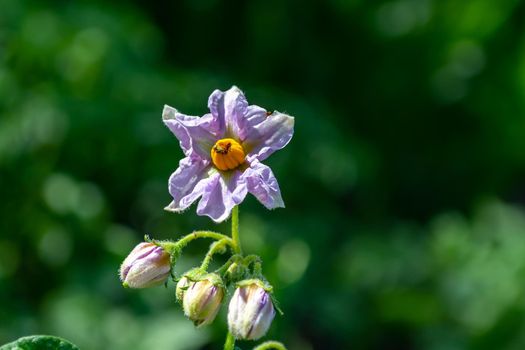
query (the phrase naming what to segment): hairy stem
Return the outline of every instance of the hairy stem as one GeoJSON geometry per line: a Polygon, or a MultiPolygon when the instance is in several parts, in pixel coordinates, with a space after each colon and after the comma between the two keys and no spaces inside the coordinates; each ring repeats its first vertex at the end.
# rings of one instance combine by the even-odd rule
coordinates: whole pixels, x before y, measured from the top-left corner
{"type": "Polygon", "coordinates": [[[217,273],[221,275],[223,275],[232,264],[238,262],[242,261],[242,257],[240,255],[234,254],[236,255],[232,255],[226,262],[226,263],[216,270],[215,269],[215,273],[217,273]]]}
{"type": "Polygon", "coordinates": [[[252,270],[253,276],[257,278],[264,279],[263,275],[262,274],[262,262],[261,258],[257,255],[249,255],[245,257],[244,256],[243,262],[247,268],[251,268],[249,267],[252,266],[252,270]]]}
{"type": "Polygon", "coordinates": [[[218,241],[224,240],[226,244],[234,249],[235,245],[233,240],[229,237],[223,234],[211,231],[195,231],[181,238],[175,242],[159,242],[167,251],[174,250],[179,250],[179,251],[192,241],[198,238],[210,238],[214,239],[218,241]]]}
{"type": "Polygon", "coordinates": [[[214,242],[210,247],[210,248],[202,262],[201,267],[202,270],[205,271],[208,269],[209,265],[211,262],[215,253],[224,253],[225,251],[225,245],[227,245],[228,241],[224,239],[222,239],[222,240],[214,242]]]}
{"type": "Polygon", "coordinates": [[[242,254],[242,250],[239,235],[239,213],[238,206],[235,206],[232,210],[231,219],[232,225],[232,229],[231,234],[234,246],[233,247],[234,251],[238,254],[242,254]]]}
{"type": "MultiPolygon", "coordinates": [[[[232,224],[231,229],[231,238],[233,242],[233,246],[232,247],[235,253],[242,256],[242,250],[240,241],[239,236],[239,213],[238,206],[234,206],[232,210],[231,219],[232,224]]],[[[224,346],[224,350],[234,350],[235,344],[235,339],[232,334],[228,331],[225,344],[224,346]]]]}

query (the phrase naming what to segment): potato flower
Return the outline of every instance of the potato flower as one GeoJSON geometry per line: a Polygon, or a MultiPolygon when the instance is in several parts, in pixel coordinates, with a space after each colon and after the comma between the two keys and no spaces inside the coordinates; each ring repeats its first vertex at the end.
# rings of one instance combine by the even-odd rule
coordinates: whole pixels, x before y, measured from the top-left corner
{"type": "Polygon", "coordinates": [[[249,105],[242,91],[235,86],[226,91],[215,90],[209,97],[208,106],[211,112],[201,117],[184,115],[166,104],[163,111],[163,120],[166,125],[178,139],[185,156],[179,163],[179,167],[169,178],[169,191],[174,200],[164,209],[171,211],[180,212],[186,209],[194,202],[200,198],[197,208],[197,214],[209,216],[214,222],[221,222],[228,218],[233,207],[241,203],[249,192],[255,196],[266,208],[271,209],[284,206],[278,183],[271,169],[262,162],[274,152],[286,146],[292,138],[294,129],[294,118],[279,112],[267,112],[264,108],[254,105],[249,105]]]}

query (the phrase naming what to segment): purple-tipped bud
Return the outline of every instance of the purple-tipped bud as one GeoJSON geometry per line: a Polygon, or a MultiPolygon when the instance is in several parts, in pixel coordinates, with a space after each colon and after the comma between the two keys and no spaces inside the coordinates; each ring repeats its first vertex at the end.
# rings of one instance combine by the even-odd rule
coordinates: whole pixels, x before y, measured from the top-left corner
{"type": "Polygon", "coordinates": [[[229,330],[236,339],[247,340],[257,340],[266,334],[275,315],[275,310],[269,293],[262,287],[262,283],[255,282],[245,286],[241,286],[236,289],[229,305],[228,314],[228,324],[229,330]]]}
{"type": "Polygon", "coordinates": [[[170,256],[163,248],[152,243],[143,242],[137,245],[125,259],[120,268],[120,278],[124,287],[135,288],[143,288],[150,287],[164,283],[170,274],[170,256]]]}
{"type": "Polygon", "coordinates": [[[225,293],[224,288],[219,283],[215,283],[208,279],[204,279],[196,282],[190,282],[188,286],[183,293],[183,307],[185,315],[198,327],[212,323],[218,312],[225,293]]]}

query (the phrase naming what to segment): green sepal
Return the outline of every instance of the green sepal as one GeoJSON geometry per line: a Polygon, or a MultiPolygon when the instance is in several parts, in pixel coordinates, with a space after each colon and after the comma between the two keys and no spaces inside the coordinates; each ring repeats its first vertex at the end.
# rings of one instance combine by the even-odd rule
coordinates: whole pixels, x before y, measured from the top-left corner
{"type": "Polygon", "coordinates": [[[189,287],[189,283],[188,283],[184,286],[181,285],[181,281],[185,279],[186,280],[191,282],[195,281],[202,275],[202,271],[198,268],[193,268],[183,273],[181,277],[177,279],[175,279],[176,283],[176,298],[178,302],[182,305],[184,293],[189,287]]]}
{"type": "Polygon", "coordinates": [[[280,303],[279,302],[276,298],[272,293],[270,293],[270,297],[274,306],[274,307],[278,312],[281,315],[279,316],[283,316],[284,314],[284,313],[280,307],[280,303]]]}
{"type": "Polygon", "coordinates": [[[273,292],[273,288],[269,282],[265,280],[264,281],[258,278],[253,278],[251,279],[247,279],[240,281],[236,283],[236,287],[244,287],[248,286],[252,284],[255,284],[266,291],[267,292],[271,294],[273,292]]]}
{"type": "Polygon", "coordinates": [[[223,280],[219,274],[215,273],[209,273],[204,271],[200,268],[193,268],[184,273],[181,278],[177,280],[176,294],[176,298],[181,304],[185,291],[189,288],[189,284],[183,287],[180,287],[179,284],[180,281],[185,278],[192,282],[196,282],[204,280],[209,280],[212,284],[221,288],[225,290],[226,288],[223,280]]]}
{"type": "Polygon", "coordinates": [[[182,277],[186,277],[189,280],[193,282],[196,282],[201,280],[205,278],[203,278],[207,273],[198,267],[195,267],[183,273],[182,277]]]}
{"type": "Polygon", "coordinates": [[[182,306],[183,301],[183,297],[186,291],[189,287],[188,279],[184,276],[177,280],[176,287],[176,291],[175,296],[176,294],[176,299],[182,306]]]}
{"type": "Polygon", "coordinates": [[[205,272],[200,269],[201,268],[194,268],[183,275],[186,277],[191,281],[196,282],[204,280],[209,280],[213,285],[218,286],[224,288],[225,286],[222,277],[218,274],[213,272],[211,273],[205,272]]]}
{"type": "MultiPolygon", "coordinates": [[[[175,265],[181,254],[181,247],[173,241],[169,240],[160,240],[152,239],[147,233],[144,237],[144,240],[149,243],[152,243],[164,249],[170,256],[170,265],[172,269],[175,265]]],[[[176,277],[171,273],[173,278],[176,277]]]]}
{"type": "Polygon", "coordinates": [[[0,347],[0,350],[79,350],[79,348],[68,341],[59,337],[46,335],[33,335],[29,336],[20,338],[13,342],[4,345],[0,347]]]}

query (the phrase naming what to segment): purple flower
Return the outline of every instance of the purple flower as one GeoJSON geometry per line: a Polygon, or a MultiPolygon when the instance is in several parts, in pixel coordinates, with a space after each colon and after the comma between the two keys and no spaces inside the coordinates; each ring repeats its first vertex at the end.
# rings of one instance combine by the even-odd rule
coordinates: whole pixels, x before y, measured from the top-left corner
{"type": "Polygon", "coordinates": [[[225,92],[216,90],[209,96],[208,105],[210,112],[201,117],[184,115],[166,104],[163,111],[163,121],[178,139],[185,156],[179,163],[179,167],[169,178],[169,191],[174,200],[164,209],[178,213],[188,208],[192,203],[201,197],[197,209],[197,215],[206,215],[216,222],[221,222],[228,218],[233,207],[241,203],[249,191],[267,208],[272,209],[284,206],[277,180],[269,167],[261,163],[274,152],[286,146],[293,136],[294,118],[279,112],[270,113],[257,105],[249,105],[242,91],[235,86],[225,92]]]}

